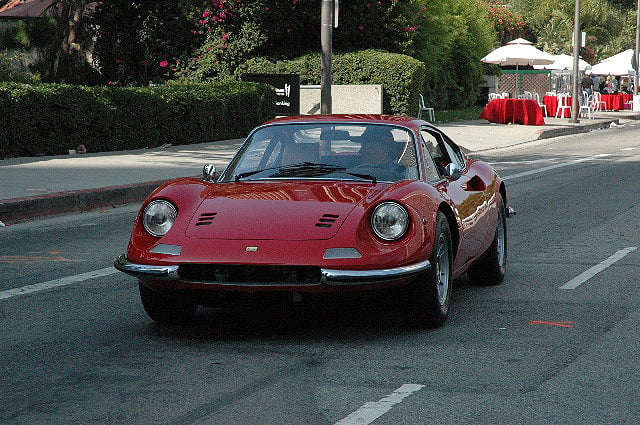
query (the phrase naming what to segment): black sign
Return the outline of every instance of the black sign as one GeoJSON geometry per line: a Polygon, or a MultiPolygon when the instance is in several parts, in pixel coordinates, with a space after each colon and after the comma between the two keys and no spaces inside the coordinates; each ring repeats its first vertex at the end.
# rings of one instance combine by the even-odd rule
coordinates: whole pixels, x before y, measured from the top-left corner
{"type": "Polygon", "coordinates": [[[300,115],[300,83],[298,74],[242,74],[242,81],[258,82],[271,85],[275,88],[276,96],[276,115],[300,115]]]}

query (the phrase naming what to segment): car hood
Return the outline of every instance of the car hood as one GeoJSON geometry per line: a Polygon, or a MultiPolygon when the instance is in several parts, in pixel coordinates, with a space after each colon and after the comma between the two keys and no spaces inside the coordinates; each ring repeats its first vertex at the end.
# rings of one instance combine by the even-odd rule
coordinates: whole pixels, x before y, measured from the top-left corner
{"type": "Polygon", "coordinates": [[[284,182],[248,182],[216,184],[206,191],[204,199],[187,226],[186,236],[191,238],[241,240],[317,240],[328,239],[334,236],[354,209],[365,200],[376,196],[390,185],[352,182],[284,182]]]}

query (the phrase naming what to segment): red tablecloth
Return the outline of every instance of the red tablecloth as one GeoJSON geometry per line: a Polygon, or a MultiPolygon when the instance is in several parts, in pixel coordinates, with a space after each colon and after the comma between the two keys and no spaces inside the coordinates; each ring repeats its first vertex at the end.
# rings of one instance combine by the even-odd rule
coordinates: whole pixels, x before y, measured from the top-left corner
{"type": "MultiPolygon", "coordinates": [[[[547,109],[547,116],[552,117],[556,117],[557,110],[558,106],[558,100],[557,96],[549,96],[545,95],[543,98],[543,102],[547,109]]],[[[571,117],[571,108],[562,110],[562,118],[567,118],[571,117]]],[[[567,101],[567,105],[570,106],[572,105],[572,98],[568,96],[567,101]]]]}
{"type": "Polygon", "coordinates": [[[601,97],[603,102],[605,102],[605,110],[612,110],[616,111],[625,109],[625,103],[632,100],[633,96],[632,94],[616,94],[612,95],[608,94],[602,94],[601,97]]]}
{"type": "Polygon", "coordinates": [[[535,100],[527,99],[494,99],[486,105],[480,115],[480,119],[485,119],[491,122],[500,123],[514,123],[528,125],[545,125],[542,109],[535,100]]]}

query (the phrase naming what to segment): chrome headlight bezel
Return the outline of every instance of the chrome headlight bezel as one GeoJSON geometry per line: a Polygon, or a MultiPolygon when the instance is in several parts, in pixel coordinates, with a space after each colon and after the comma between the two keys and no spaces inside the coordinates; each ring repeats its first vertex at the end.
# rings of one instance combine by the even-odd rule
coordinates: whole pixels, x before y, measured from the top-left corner
{"type": "Polygon", "coordinates": [[[385,201],[376,206],[372,212],[370,223],[372,230],[376,236],[385,241],[396,241],[405,236],[409,229],[410,225],[410,221],[409,214],[406,208],[397,202],[389,201],[385,201]]]}
{"type": "Polygon", "coordinates": [[[174,204],[166,200],[159,199],[149,202],[144,209],[141,216],[141,221],[144,229],[151,235],[158,238],[164,236],[171,228],[175,222],[177,215],[177,209],[174,204]]]}

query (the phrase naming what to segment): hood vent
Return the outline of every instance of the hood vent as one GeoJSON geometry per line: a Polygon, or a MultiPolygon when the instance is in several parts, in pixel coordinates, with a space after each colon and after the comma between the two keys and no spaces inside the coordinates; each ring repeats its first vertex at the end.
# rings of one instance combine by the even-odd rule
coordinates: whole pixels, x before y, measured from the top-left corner
{"type": "Polygon", "coordinates": [[[218,213],[203,213],[198,219],[195,226],[199,226],[208,225],[212,224],[217,214],[218,213]]]}
{"type": "Polygon", "coordinates": [[[336,222],[339,217],[338,215],[330,214],[324,214],[318,221],[315,225],[317,227],[331,228],[335,222],[336,222]]]}

